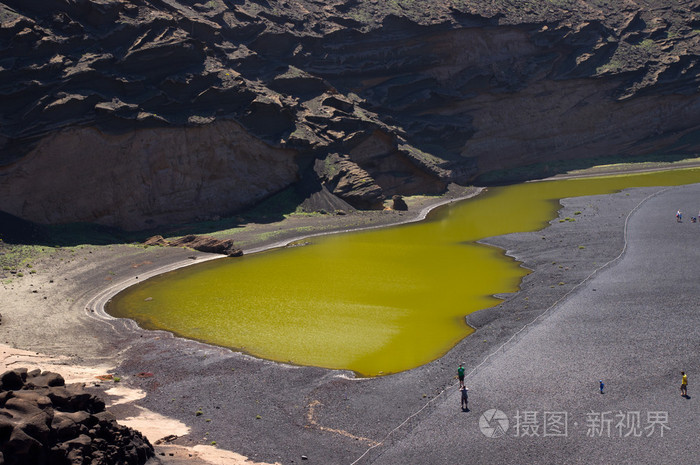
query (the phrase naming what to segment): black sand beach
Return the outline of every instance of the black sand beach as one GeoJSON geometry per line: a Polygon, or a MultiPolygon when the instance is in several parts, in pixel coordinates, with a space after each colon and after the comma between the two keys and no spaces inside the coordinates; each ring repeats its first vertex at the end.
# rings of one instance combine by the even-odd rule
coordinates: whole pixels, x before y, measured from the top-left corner
{"type": "MultiPolygon", "coordinates": [[[[305,456],[309,463],[526,463],[664,463],[681,460],[695,446],[693,379],[698,360],[692,349],[697,340],[694,287],[698,264],[694,243],[700,224],[674,222],[675,210],[696,211],[699,185],[681,187],[630,189],[618,194],[563,200],[561,218],[581,210],[576,222],[553,222],[543,231],[491,238],[484,242],[502,247],[533,271],[524,279],[521,290],[496,307],[469,315],[467,321],[478,330],[440,359],[413,370],[376,379],[355,379],[352,373],[278,364],[157,332],[136,329],[133,324],[96,318],[90,305],[96,296],[120,279],[143,279],[144,272],[200,254],[178,249],[146,250],[131,246],[114,246],[113,250],[90,247],[73,252],[69,261],[46,257],[45,268],[25,281],[3,286],[3,341],[9,346],[67,357],[65,365],[112,366],[124,386],[142,392],[141,398],[111,407],[120,419],[130,420],[151,411],[165,428],[152,434],[180,436],[157,450],[162,463],[234,463],[174,446],[213,445],[262,463],[299,463],[305,456]],[[537,412],[542,434],[544,412],[567,412],[567,436],[514,437],[516,412],[537,412]],[[490,408],[504,411],[511,423],[503,438],[486,438],[479,428],[479,417],[490,408]],[[614,414],[639,412],[642,435],[618,438],[614,414]],[[613,412],[610,435],[588,437],[587,413],[613,412]],[[471,412],[461,412],[455,376],[460,361],[467,367],[471,412]],[[668,429],[646,437],[649,412],[666,412],[668,429]],[[680,369],[690,373],[689,399],[679,397],[680,369]],[[606,394],[599,394],[597,381],[606,381],[606,394]],[[172,425],[186,426],[181,434],[172,425]],[[144,371],[154,376],[139,377],[144,371]]],[[[102,393],[112,385],[102,383],[92,389],[102,393]]]]}
{"type": "MultiPolygon", "coordinates": [[[[634,189],[610,196],[566,199],[564,210],[574,209],[597,214],[581,218],[590,225],[557,223],[543,232],[544,242],[561,241],[561,252],[551,254],[549,266],[543,253],[528,281],[540,281],[535,289],[547,289],[547,279],[560,279],[546,272],[562,264],[575,276],[561,279],[574,285],[591,270],[593,261],[601,268],[549,309],[538,321],[506,344],[466,378],[471,394],[470,413],[458,410],[459,397],[454,388],[408,436],[390,446],[372,463],[536,463],[674,463],[691,456],[697,446],[696,421],[699,409],[691,389],[689,398],[680,397],[681,371],[696,373],[699,360],[695,349],[700,336],[697,326],[698,299],[693,284],[699,270],[696,242],[700,227],[689,220],[677,224],[672,214],[679,208],[689,213],[698,209],[699,185],[668,188],[634,189]],[[479,418],[493,408],[504,412],[510,426],[502,437],[494,438],[495,417],[482,432],[479,418]],[[621,243],[622,236],[607,238],[606,225],[619,224],[627,218],[625,243],[621,243]],[[611,249],[601,256],[605,243],[618,245],[619,260],[611,249]],[[583,227],[588,233],[583,238],[573,230],[583,227]],[[599,379],[605,381],[604,395],[599,392],[599,379]]],[[[537,233],[500,238],[489,241],[513,249],[514,256],[527,260],[533,251],[528,245],[537,242],[537,233]]],[[[544,300],[533,297],[526,282],[522,293],[503,307],[519,303],[521,308],[544,300]]],[[[468,349],[464,343],[452,352],[468,349]]]]}

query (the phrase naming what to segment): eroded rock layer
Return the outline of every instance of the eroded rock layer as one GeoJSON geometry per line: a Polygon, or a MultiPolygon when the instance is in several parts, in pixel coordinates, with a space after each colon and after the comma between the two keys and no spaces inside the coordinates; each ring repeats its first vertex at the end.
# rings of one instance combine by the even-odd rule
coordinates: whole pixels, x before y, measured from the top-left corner
{"type": "Polygon", "coordinates": [[[185,247],[204,252],[221,254],[233,257],[242,256],[243,252],[240,248],[236,247],[232,239],[218,239],[208,236],[187,235],[171,241],[167,241],[161,235],[149,237],[144,243],[144,245],[151,246],[162,246],[185,247]]]}
{"type": "Polygon", "coordinates": [[[526,2],[511,0],[413,1],[214,0],[2,0],[0,10],[0,210],[37,223],[94,222],[131,230],[231,214],[293,185],[302,199],[324,191],[357,208],[376,208],[393,195],[442,192],[450,182],[467,183],[490,174],[503,177],[504,170],[550,162],[610,156],[691,153],[699,150],[700,106],[698,83],[700,40],[700,0],[526,2]]]}

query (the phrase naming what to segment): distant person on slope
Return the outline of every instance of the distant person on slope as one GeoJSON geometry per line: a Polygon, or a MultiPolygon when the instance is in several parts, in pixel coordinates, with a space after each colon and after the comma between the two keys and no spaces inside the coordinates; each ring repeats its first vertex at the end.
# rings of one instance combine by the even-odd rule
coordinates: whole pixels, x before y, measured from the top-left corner
{"type": "Polygon", "coordinates": [[[468,411],[468,389],[464,385],[461,389],[461,407],[463,411],[468,411]]]}
{"type": "Polygon", "coordinates": [[[465,370],[462,363],[460,365],[457,371],[458,375],[460,389],[461,388],[465,386],[464,384],[465,370]]]}

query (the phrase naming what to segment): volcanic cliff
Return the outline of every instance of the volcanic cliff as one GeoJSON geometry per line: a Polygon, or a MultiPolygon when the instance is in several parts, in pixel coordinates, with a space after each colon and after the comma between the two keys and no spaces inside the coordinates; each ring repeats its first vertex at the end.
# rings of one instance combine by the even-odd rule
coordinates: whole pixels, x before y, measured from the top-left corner
{"type": "Polygon", "coordinates": [[[413,0],[1,0],[0,9],[0,211],[39,223],[92,222],[130,230],[232,214],[288,188],[300,199],[323,199],[335,207],[376,208],[393,195],[442,193],[449,183],[467,184],[485,176],[503,180],[507,170],[562,160],[584,160],[604,156],[629,157],[697,152],[700,144],[700,93],[698,89],[700,38],[700,1],[564,0],[557,1],[485,0],[441,1],[413,0]]]}

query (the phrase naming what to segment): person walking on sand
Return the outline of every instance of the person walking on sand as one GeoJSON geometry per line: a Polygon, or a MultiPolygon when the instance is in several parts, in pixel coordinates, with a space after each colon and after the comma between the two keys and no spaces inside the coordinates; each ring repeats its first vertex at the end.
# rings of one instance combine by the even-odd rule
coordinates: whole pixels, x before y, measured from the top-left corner
{"type": "Polygon", "coordinates": [[[457,370],[460,388],[461,388],[465,386],[464,384],[465,370],[462,362],[457,370]]]}
{"type": "Polygon", "coordinates": [[[602,380],[599,380],[599,389],[601,394],[604,394],[604,384],[602,380]]]}
{"type": "Polygon", "coordinates": [[[681,390],[681,396],[683,397],[687,397],[687,376],[684,371],[681,371],[682,379],[680,390],[681,390]]]}
{"type": "Polygon", "coordinates": [[[468,390],[469,389],[462,385],[461,390],[461,407],[464,412],[468,411],[468,390]]]}
{"type": "Polygon", "coordinates": [[[682,213],[679,209],[676,214],[677,222],[682,222],[682,213]]]}

